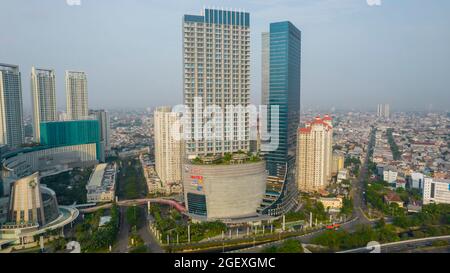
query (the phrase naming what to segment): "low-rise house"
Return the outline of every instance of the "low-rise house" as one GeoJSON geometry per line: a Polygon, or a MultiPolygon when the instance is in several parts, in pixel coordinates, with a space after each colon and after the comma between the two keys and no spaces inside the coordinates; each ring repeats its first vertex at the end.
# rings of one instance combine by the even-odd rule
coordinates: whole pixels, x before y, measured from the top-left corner
{"type": "Polygon", "coordinates": [[[400,197],[394,192],[391,191],[384,195],[384,202],[389,205],[393,204],[391,203],[396,203],[399,207],[403,208],[404,204],[400,197]]]}

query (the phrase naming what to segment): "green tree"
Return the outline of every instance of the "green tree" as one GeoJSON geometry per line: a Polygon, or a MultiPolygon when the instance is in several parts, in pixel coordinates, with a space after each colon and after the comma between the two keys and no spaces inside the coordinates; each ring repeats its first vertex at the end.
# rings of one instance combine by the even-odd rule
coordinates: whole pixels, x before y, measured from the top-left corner
{"type": "Polygon", "coordinates": [[[298,240],[290,239],[283,242],[283,243],[277,250],[277,252],[282,253],[303,253],[303,248],[301,244],[298,240]]]}

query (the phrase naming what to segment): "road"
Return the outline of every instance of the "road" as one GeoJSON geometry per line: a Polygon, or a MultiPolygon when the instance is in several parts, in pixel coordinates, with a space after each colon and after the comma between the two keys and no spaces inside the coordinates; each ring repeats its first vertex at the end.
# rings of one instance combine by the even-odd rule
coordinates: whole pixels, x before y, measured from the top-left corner
{"type": "Polygon", "coordinates": [[[450,235],[445,236],[441,236],[415,239],[397,242],[393,242],[379,245],[375,247],[369,248],[371,247],[364,247],[343,251],[337,253],[368,253],[372,252],[381,253],[391,253],[395,252],[395,253],[418,249],[417,248],[421,247],[427,247],[432,246],[433,241],[445,241],[450,244],[450,235]]]}
{"type": "MultiPolygon", "coordinates": [[[[117,239],[117,242],[113,250],[114,253],[127,253],[129,249],[128,248],[128,242],[130,226],[126,219],[126,207],[120,207],[120,228],[117,239]]],[[[162,253],[165,251],[160,246],[156,239],[150,231],[148,224],[148,219],[145,219],[139,223],[138,233],[151,253],[162,253]]]]}
{"type": "Polygon", "coordinates": [[[365,187],[366,183],[365,182],[367,178],[368,172],[368,165],[371,155],[371,151],[373,150],[375,129],[372,129],[364,162],[360,168],[360,172],[358,178],[352,180],[352,189],[353,207],[354,205],[353,212],[353,218],[358,218],[358,224],[370,224],[371,220],[366,216],[364,212],[367,208],[364,198],[365,187]]]}
{"type": "Polygon", "coordinates": [[[128,252],[128,239],[129,231],[130,227],[126,220],[126,208],[124,207],[120,207],[120,227],[117,240],[117,244],[115,246],[113,250],[114,253],[124,253],[128,252]]]}
{"type": "Polygon", "coordinates": [[[156,237],[150,232],[148,224],[149,220],[150,219],[146,219],[146,222],[139,228],[138,232],[139,236],[143,239],[144,243],[147,247],[151,253],[164,253],[165,251],[161,247],[156,239],[156,237]]]}

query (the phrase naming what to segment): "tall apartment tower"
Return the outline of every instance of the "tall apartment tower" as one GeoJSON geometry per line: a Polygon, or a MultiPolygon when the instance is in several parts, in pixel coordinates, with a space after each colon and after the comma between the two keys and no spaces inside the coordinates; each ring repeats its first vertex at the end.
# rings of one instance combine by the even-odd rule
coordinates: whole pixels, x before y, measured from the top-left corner
{"type": "Polygon", "coordinates": [[[68,119],[73,120],[79,120],[88,118],[88,102],[87,79],[85,72],[73,71],[66,71],[65,77],[66,91],[67,113],[68,119]]]}
{"type": "Polygon", "coordinates": [[[55,81],[55,75],[54,70],[45,69],[41,69],[33,67],[32,66],[31,77],[32,108],[33,114],[33,135],[35,143],[40,141],[40,122],[53,121],[58,120],[56,109],[55,81]]]}
{"type": "Polygon", "coordinates": [[[390,105],[388,104],[378,104],[377,107],[377,117],[389,118],[390,116],[390,105]]]}
{"type": "Polygon", "coordinates": [[[313,121],[306,123],[306,127],[298,129],[297,173],[298,189],[303,192],[315,192],[324,189],[328,184],[331,178],[332,168],[332,137],[333,133],[332,120],[327,114],[324,118],[316,117],[313,121]]]}
{"type": "Polygon", "coordinates": [[[390,106],[389,104],[385,104],[384,107],[384,116],[385,118],[389,118],[390,116],[390,106]]]}
{"type": "Polygon", "coordinates": [[[20,146],[24,141],[23,116],[23,108],[22,93],[21,76],[18,65],[0,64],[0,144],[5,144],[14,147],[20,146]]]}
{"type": "Polygon", "coordinates": [[[261,56],[261,105],[269,105],[269,88],[270,66],[270,33],[268,32],[263,32],[261,35],[261,48],[262,46],[261,56]]]}
{"type": "Polygon", "coordinates": [[[155,168],[158,175],[162,182],[166,186],[175,183],[180,183],[182,179],[182,166],[184,151],[183,141],[179,137],[182,132],[178,123],[180,122],[180,117],[178,113],[172,112],[170,107],[165,106],[156,108],[154,114],[154,129],[155,151],[155,168]]]}
{"type": "Polygon", "coordinates": [[[104,110],[93,110],[89,111],[89,113],[94,119],[98,120],[100,133],[100,144],[101,148],[100,155],[101,153],[100,160],[100,161],[104,162],[105,161],[105,157],[109,154],[111,146],[110,145],[110,120],[108,112],[104,110]]]}
{"type": "Polygon", "coordinates": [[[186,150],[189,159],[198,155],[217,154],[223,154],[227,152],[249,151],[249,114],[243,110],[233,114],[230,108],[239,107],[247,107],[250,101],[250,17],[248,12],[210,9],[205,9],[202,15],[183,15],[183,34],[184,104],[190,108],[189,121],[186,125],[186,150]],[[213,123],[209,127],[208,122],[212,117],[213,123]]]}

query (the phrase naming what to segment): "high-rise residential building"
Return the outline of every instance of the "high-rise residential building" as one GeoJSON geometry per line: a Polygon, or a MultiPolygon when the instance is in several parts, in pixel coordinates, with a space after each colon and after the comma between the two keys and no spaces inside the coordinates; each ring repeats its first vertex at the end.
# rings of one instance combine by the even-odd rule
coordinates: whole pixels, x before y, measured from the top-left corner
{"type": "Polygon", "coordinates": [[[268,32],[263,32],[261,35],[261,91],[261,105],[269,105],[269,93],[270,61],[270,33],[268,32]]]}
{"type": "Polygon", "coordinates": [[[66,71],[65,77],[66,89],[66,95],[67,111],[68,119],[75,120],[88,119],[88,102],[87,79],[85,72],[75,71],[66,71]]]}
{"type": "Polygon", "coordinates": [[[14,147],[20,146],[24,140],[23,117],[23,108],[22,93],[21,76],[18,65],[0,64],[0,144],[5,144],[14,147]]]}
{"type": "Polygon", "coordinates": [[[101,157],[100,161],[105,161],[105,157],[109,154],[111,149],[110,140],[110,120],[108,112],[104,110],[92,110],[91,109],[90,114],[94,119],[98,120],[100,133],[100,138],[101,152],[100,150],[101,157]]]}
{"type": "Polygon", "coordinates": [[[385,104],[384,107],[384,116],[385,118],[389,118],[390,116],[390,108],[389,104],[385,104]]]}
{"type": "Polygon", "coordinates": [[[33,114],[33,133],[34,141],[39,142],[40,140],[40,122],[50,121],[54,121],[58,119],[56,108],[55,81],[55,74],[53,70],[45,69],[41,69],[33,67],[32,66],[31,77],[32,108],[33,114]]]}
{"type": "Polygon", "coordinates": [[[170,107],[159,107],[155,109],[154,116],[154,129],[155,151],[155,169],[165,188],[170,188],[170,184],[179,184],[182,179],[182,166],[184,151],[184,147],[182,139],[180,139],[180,133],[182,133],[180,125],[180,115],[177,113],[172,111],[170,107]]]}
{"type": "Polygon", "coordinates": [[[224,154],[228,152],[249,151],[249,114],[238,107],[247,107],[250,101],[250,17],[248,12],[211,9],[204,9],[203,15],[184,15],[183,20],[183,31],[184,103],[190,110],[185,130],[186,134],[186,150],[188,158],[210,154],[224,154]]]}
{"type": "Polygon", "coordinates": [[[264,208],[261,212],[273,215],[279,215],[285,212],[294,206],[296,201],[295,199],[297,190],[295,178],[295,160],[297,131],[300,115],[300,94],[301,38],[301,31],[289,21],[270,23],[269,42],[269,113],[267,123],[271,135],[270,142],[267,146],[268,150],[265,154],[268,172],[272,180],[282,181],[282,189],[277,197],[277,201],[270,206],[264,208]],[[273,118],[277,122],[272,122],[273,118]]]}
{"type": "Polygon", "coordinates": [[[327,114],[324,118],[316,117],[313,121],[306,123],[305,127],[298,130],[297,170],[298,190],[304,192],[314,192],[325,189],[331,179],[332,167],[332,137],[333,133],[332,120],[327,114]]]}
{"type": "Polygon", "coordinates": [[[182,116],[188,119],[183,123],[186,143],[186,161],[183,168],[183,186],[188,216],[198,220],[233,220],[245,222],[250,218],[258,217],[258,209],[263,200],[266,187],[266,178],[265,163],[256,154],[251,157],[246,153],[250,150],[250,126],[256,127],[256,123],[250,124],[251,109],[247,109],[250,104],[250,16],[248,12],[224,10],[205,9],[201,15],[184,15],[183,20],[183,29],[184,101],[188,111],[182,116]]]}
{"type": "Polygon", "coordinates": [[[390,108],[389,104],[378,104],[377,107],[377,117],[389,118],[390,116],[390,108]]]}

